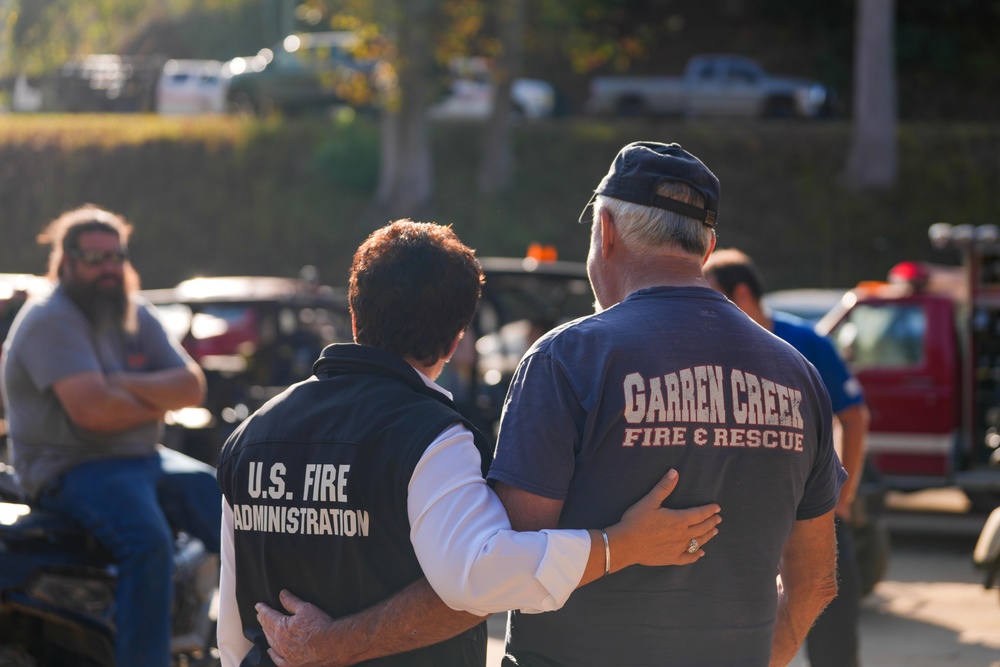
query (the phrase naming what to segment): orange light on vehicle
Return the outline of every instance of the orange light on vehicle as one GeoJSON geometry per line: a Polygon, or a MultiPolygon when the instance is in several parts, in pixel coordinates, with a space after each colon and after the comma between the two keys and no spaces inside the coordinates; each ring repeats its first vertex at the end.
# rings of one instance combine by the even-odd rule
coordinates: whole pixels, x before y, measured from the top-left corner
{"type": "Polygon", "coordinates": [[[526,257],[533,259],[540,262],[552,261],[556,261],[558,257],[557,248],[553,245],[545,245],[538,243],[531,243],[528,248],[526,257]]]}

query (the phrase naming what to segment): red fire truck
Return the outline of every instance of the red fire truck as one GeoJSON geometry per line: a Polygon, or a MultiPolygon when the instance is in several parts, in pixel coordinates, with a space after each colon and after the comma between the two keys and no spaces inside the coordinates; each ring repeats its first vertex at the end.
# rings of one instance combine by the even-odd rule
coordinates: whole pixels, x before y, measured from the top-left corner
{"type": "Polygon", "coordinates": [[[906,261],[893,267],[886,282],[862,282],[819,322],[817,329],[831,336],[863,385],[872,417],[869,439],[870,456],[888,488],[906,491],[953,485],[960,487],[978,509],[1000,505],[1000,274],[1000,233],[995,225],[974,226],[939,223],[929,229],[930,240],[937,248],[957,250],[962,259],[960,267],[906,261]]]}

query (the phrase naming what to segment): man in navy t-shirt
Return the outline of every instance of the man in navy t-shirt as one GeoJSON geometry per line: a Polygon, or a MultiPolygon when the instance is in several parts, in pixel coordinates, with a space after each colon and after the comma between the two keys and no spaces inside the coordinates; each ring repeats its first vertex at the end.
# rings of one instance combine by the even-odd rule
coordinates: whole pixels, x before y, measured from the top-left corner
{"type": "Polygon", "coordinates": [[[701,268],[714,246],[720,182],[702,162],[676,144],[637,142],[623,148],[594,194],[588,272],[600,312],[557,328],[536,342],[521,361],[507,398],[490,476],[516,530],[585,526],[619,515],[661,471],[675,467],[681,479],[667,506],[716,502],[722,507],[723,529],[703,559],[688,568],[629,567],[579,590],[561,610],[540,616],[511,612],[504,665],[761,666],[789,663],[814,620],[836,592],[833,512],[844,475],[832,445],[830,402],[817,371],[790,346],[760,327],[707,284],[701,268]]]}
{"type": "Polygon", "coordinates": [[[838,596],[823,612],[810,632],[806,644],[811,667],[858,667],[858,622],[861,585],[851,526],[851,511],[862,474],[869,418],[860,383],[851,373],[830,340],[816,332],[807,321],[779,312],[768,312],[762,302],[763,282],[751,258],[739,250],[726,249],[714,251],[705,268],[705,274],[714,287],[724,294],[761,326],[788,342],[817,368],[830,396],[833,414],[840,427],[837,431],[836,448],[849,477],[841,489],[835,513],[835,522],[838,547],[838,596]]]}

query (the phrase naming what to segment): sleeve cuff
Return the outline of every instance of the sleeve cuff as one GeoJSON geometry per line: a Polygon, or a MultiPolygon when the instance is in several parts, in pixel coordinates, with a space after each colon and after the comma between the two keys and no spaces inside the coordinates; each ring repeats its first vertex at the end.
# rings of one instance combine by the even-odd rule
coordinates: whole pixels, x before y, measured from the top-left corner
{"type": "Polygon", "coordinates": [[[546,530],[540,531],[547,536],[546,549],[535,575],[537,580],[549,594],[537,608],[524,608],[520,611],[527,613],[538,613],[552,611],[561,608],[578,585],[583,576],[590,554],[591,547],[589,533],[585,530],[546,530]]]}

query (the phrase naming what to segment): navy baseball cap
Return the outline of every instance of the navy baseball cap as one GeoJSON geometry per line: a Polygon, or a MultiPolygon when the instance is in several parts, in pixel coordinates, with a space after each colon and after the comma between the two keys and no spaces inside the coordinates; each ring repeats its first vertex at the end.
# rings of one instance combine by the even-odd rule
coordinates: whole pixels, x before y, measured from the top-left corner
{"type": "Polygon", "coordinates": [[[622,148],[581,214],[578,221],[583,222],[597,195],[601,195],[645,206],[656,207],[698,220],[708,227],[714,227],[718,212],[720,193],[719,179],[696,157],[684,150],[677,143],[667,144],[656,142],[633,142],[622,148]],[[666,181],[684,182],[703,196],[705,204],[704,208],[657,194],[658,185],[666,181]]]}

